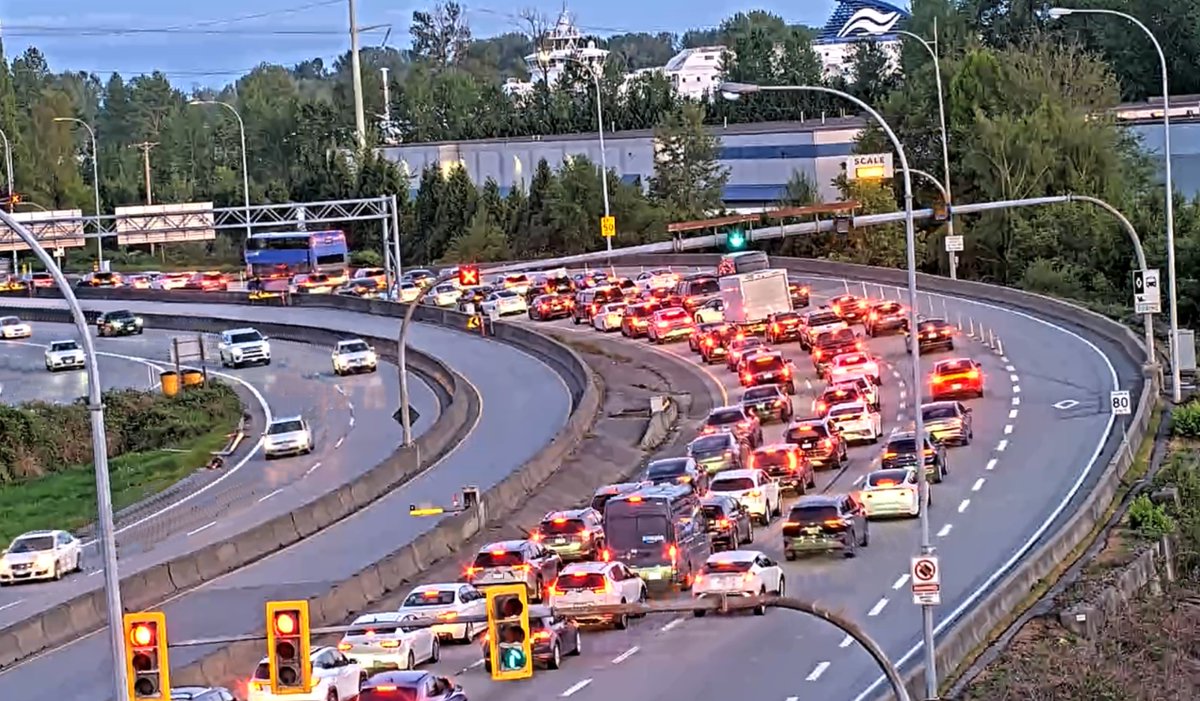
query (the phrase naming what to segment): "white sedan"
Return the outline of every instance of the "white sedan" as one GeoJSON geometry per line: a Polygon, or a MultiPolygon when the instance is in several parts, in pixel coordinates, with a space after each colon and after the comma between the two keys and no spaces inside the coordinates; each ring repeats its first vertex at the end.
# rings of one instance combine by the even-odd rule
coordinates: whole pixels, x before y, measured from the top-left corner
{"type": "Polygon", "coordinates": [[[635,282],[638,288],[647,292],[657,289],[668,288],[675,286],[679,280],[679,275],[668,269],[656,269],[640,273],[636,278],[635,282]]]}
{"type": "Polygon", "coordinates": [[[82,546],[78,539],[68,532],[59,530],[29,531],[15,538],[0,559],[0,585],[23,581],[44,580],[59,580],[65,573],[81,571],[82,567],[82,546]]]}
{"type": "Polygon", "coordinates": [[[755,469],[722,470],[711,481],[709,491],[714,494],[721,494],[735,499],[765,526],[773,517],[782,514],[782,501],[780,484],[763,471],[755,469]]]}
{"type": "Polygon", "coordinates": [[[625,311],[628,305],[624,302],[616,302],[604,305],[600,311],[593,315],[592,319],[592,323],[595,329],[605,332],[618,331],[621,327],[625,311]]]}
{"type": "Polygon", "coordinates": [[[482,312],[489,315],[496,314],[503,316],[527,313],[528,309],[526,298],[512,289],[498,291],[491,294],[482,301],[481,306],[482,312]]]}
{"type": "Polygon", "coordinates": [[[463,293],[456,285],[449,283],[444,283],[436,286],[433,290],[428,293],[426,298],[427,302],[439,307],[445,308],[455,306],[463,293]]]}
{"type": "Polygon", "coordinates": [[[910,468],[876,470],[868,474],[861,490],[861,502],[864,506],[868,518],[895,516],[918,517],[921,512],[917,471],[910,468]]]}
{"type": "Polygon", "coordinates": [[[415,621],[424,617],[409,613],[386,612],[359,616],[351,623],[356,629],[344,635],[337,649],[354,660],[365,670],[376,668],[392,668],[410,671],[423,662],[436,663],[440,658],[440,640],[430,627],[404,627],[405,621],[415,621]]]}
{"type": "Polygon", "coordinates": [[[828,412],[828,419],[839,428],[842,434],[848,442],[855,442],[860,441],[873,444],[877,443],[882,434],[882,421],[880,412],[875,410],[868,404],[860,400],[853,402],[833,405],[828,412]]]}
{"type": "Polygon", "coordinates": [[[29,338],[32,334],[32,328],[30,324],[14,316],[7,316],[5,317],[0,317],[0,338],[9,339],[29,338]]]}
{"type": "Polygon", "coordinates": [[[77,342],[73,340],[53,341],[44,353],[45,365],[47,370],[53,372],[62,369],[71,369],[84,368],[86,363],[84,352],[77,342]]]}
{"type": "Polygon", "coordinates": [[[572,616],[570,612],[571,608],[646,602],[647,590],[645,582],[621,562],[584,562],[569,564],[561,571],[549,590],[549,604],[554,610],[563,612],[565,616],[583,622],[606,622],[621,630],[627,628],[629,617],[625,614],[604,617],[572,616]]]}
{"type": "Polygon", "coordinates": [[[312,452],[314,448],[313,436],[308,423],[300,415],[291,417],[275,417],[268,426],[263,439],[263,450],[265,457],[269,459],[282,456],[308,454],[312,452]]]}
{"type": "MultiPolygon", "coordinates": [[[[735,550],[711,554],[700,573],[695,576],[692,588],[693,596],[699,598],[718,596],[749,597],[772,594],[784,597],[786,588],[785,579],[781,566],[761,551],[747,550],[735,550]]],[[[755,615],[765,615],[766,605],[754,608],[755,615]]],[[[700,618],[705,614],[705,610],[694,610],[693,615],[700,618]]]]}
{"type": "Polygon", "coordinates": [[[830,383],[837,383],[846,381],[858,376],[864,376],[868,378],[877,386],[882,386],[882,374],[878,363],[870,354],[862,352],[840,354],[833,358],[827,370],[830,383]]]}
{"type": "Polygon", "coordinates": [[[693,314],[693,318],[696,324],[713,323],[719,323],[725,321],[724,305],[724,301],[718,298],[706,302],[698,307],[693,314]]]}
{"type": "Polygon", "coordinates": [[[432,626],[433,633],[440,637],[469,643],[478,633],[487,630],[486,622],[457,622],[462,617],[486,615],[486,595],[471,585],[463,583],[436,583],[416,587],[408,595],[398,610],[406,618],[415,616],[421,619],[434,619],[440,622],[432,626]]]}

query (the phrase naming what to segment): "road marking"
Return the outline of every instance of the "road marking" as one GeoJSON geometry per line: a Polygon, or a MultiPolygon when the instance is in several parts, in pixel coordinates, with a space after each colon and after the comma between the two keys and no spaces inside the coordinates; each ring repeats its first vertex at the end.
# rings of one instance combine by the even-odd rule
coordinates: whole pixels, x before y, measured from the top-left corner
{"type": "Polygon", "coordinates": [[[905,390],[901,390],[899,394],[899,397],[901,401],[905,400],[907,397],[907,393],[905,390]]]}
{"type": "Polygon", "coordinates": [[[811,673],[806,677],[806,681],[814,682],[818,680],[824,672],[828,669],[831,664],[829,661],[823,661],[818,663],[811,673]]]}
{"type": "Polygon", "coordinates": [[[309,475],[318,469],[323,464],[319,461],[315,463],[306,471],[305,476],[309,475]]]}
{"type": "Polygon", "coordinates": [[[1021,386],[1013,384],[1012,390],[1013,394],[1019,394],[1021,391],[1020,387],[1021,386]]]}
{"type": "Polygon", "coordinates": [[[216,525],[217,521],[213,521],[204,525],[193,530],[187,532],[186,536],[190,537],[206,530],[216,525]]]}
{"type": "Polygon", "coordinates": [[[1010,374],[1010,382],[1011,380],[1014,384],[1015,383],[1019,382],[1019,376],[1015,374],[1010,374]]]}
{"type": "Polygon", "coordinates": [[[903,379],[900,379],[898,382],[898,387],[902,388],[905,387],[905,383],[903,379]]]}
{"type": "Polygon", "coordinates": [[[1014,408],[1010,410],[1009,415],[1009,419],[1016,419],[1019,413],[1019,410],[1014,408]]]}
{"type": "Polygon", "coordinates": [[[622,653],[612,660],[612,664],[619,664],[638,652],[641,649],[637,646],[634,646],[622,653]]]}
{"type": "Polygon", "coordinates": [[[896,417],[897,422],[903,421],[906,415],[902,412],[898,412],[897,415],[897,419],[896,417]]]}
{"type": "Polygon", "coordinates": [[[806,378],[805,381],[806,388],[809,390],[813,389],[812,381],[806,378]]]}
{"type": "Polygon", "coordinates": [[[1006,435],[1010,435],[1013,431],[1013,426],[1011,424],[1004,426],[1004,434],[1006,435]]]}
{"type": "Polygon", "coordinates": [[[347,402],[348,411],[349,410],[352,414],[355,410],[355,407],[353,403],[354,402],[347,402]]]}
{"type": "Polygon", "coordinates": [[[355,424],[355,416],[351,415],[348,422],[350,428],[353,428],[355,424]]]}
{"type": "Polygon", "coordinates": [[[996,450],[999,452],[1003,452],[1007,448],[1008,444],[1008,439],[1003,439],[996,445],[996,450]]]}
{"type": "Polygon", "coordinates": [[[839,648],[846,648],[851,646],[855,641],[853,637],[847,634],[843,639],[839,645],[839,648]]]}
{"type": "Polygon", "coordinates": [[[897,369],[893,369],[892,372],[893,376],[898,379],[902,377],[900,373],[897,369]]]}
{"type": "Polygon", "coordinates": [[[11,602],[7,604],[0,606],[0,611],[7,610],[5,609],[11,608],[20,604],[24,602],[24,599],[19,599],[19,600],[11,602]]]}
{"type": "Polygon", "coordinates": [[[877,616],[881,613],[888,603],[888,598],[881,598],[872,608],[868,613],[868,617],[873,617],[877,616]]]}
{"type": "Polygon", "coordinates": [[[1006,363],[1008,363],[1010,362],[1006,355],[1002,355],[1001,358],[1002,361],[1006,363]]]}
{"type": "Polygon", "coordinates": [[[988,472],[994,470],[998,462],[997,458],[991,458],[988,462],[985,468],[988,472]]]}
{"type": "Polygon", "coordinates": [[[952,524],[946,524],[941,528],[937,534],[937,537],[945,537],[951,532],[952,528],[952,524]]]}
{"type": "Polygon", "coordinates": [[[982,488],[985,483],[985,478],[980,477],[976,480],[971,489],[974,492],[978,492],[982,488]]]}
{"type": "Polygon", "coordinates": [[[592,682],[592,679],[588,678],[577,683],[566,690],[561,695],[561,697],[569,697],[586,687],[592,682]]]}
{"type": "Polygon", "coordinates": [[[786,697],[785,701],[799,701],[799,697],[796,696],[786,697]]]}
{"type": "Polygon", "coordinates": [[[684,622],[685,619],[681,618],[677,618],[669,622],[661,627],[660,630],[662,632],[667,632],[671,630],[684,622]]]}
{"type": "Polygon", "coordinates": [[[861,482],[863,481],[864,477],[865,476],[861,475],[857,477],[856,477],[852,483],[852,484],[856,486],[861,482]]]}
{"type": "Polygon", "coordinates": [[[1005,366],[1005,370],[1011,373],[1016,371],[1014,370],[1016,370],[1014,366],[1010,364],[1009,364],[1005,366]]]}
{"type": "Polygon", "coordinates": [[[344,396],[346,395],[346,393],[343,387],[339,384],[334,386],[336,387],[335,388],[338,393],[344,396]]]}
{"type": "Polygon", "coordinates": [[[88,577],[99,575],[103,573],[103,569],[99,569],[89,573],[88,577]]]}
{"type": "Polygon", "coordinates": [[[965,499],[960,502],[958,509],[958,513],[962,513],[966,511],[970,504],[970,499],[965,499]]]}
{"type": "Polygon", "coordinates": [[[258,498],[258,503],[261,503],[277,495],[283,491],[282,489],[278,489],[259,499],[258,498]]]}
{"type": "Polygon", "coordinates": [[[339,437],[339,438],[335,443],[334,448],[335,450],[340,448],[344,442],[345,439],[343,435],[343,437],[339,437]]]}
{"type": "Polygon", "coordinates": [[[1020,404],[1020,398],[1018,397],[1013,397],[1010,403],[1014,406],[1019,406],[1020,404]]]}
{"type": "Polygon", "coordinates": [[[910,575],[906,573],[900,576],[895,582],[892,586],[892,590],[899,590],[909,581],[910,575]]]}

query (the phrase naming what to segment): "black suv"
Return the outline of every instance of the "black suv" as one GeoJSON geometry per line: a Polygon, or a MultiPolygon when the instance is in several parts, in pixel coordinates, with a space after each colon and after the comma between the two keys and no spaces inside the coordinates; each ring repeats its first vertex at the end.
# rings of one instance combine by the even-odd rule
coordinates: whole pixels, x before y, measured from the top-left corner
{"type": "Polygon", "coordinates": [[[873,337],[892,331],[904,333],[908,327],[908,316],[903,305],[895,301],[883,301],[874,303],[870,308],[866,317],[863,322],[864,329],[867,335],[873,337]]]}
{"type": "MultiPolygon", "coordinates": [[[[956,330],[953,325],[943,319],[927,319],[919,322],[918,327],[918,353],[923,354],[941,350],[950,351],[954,350],[954,335],[956,330]]],[[[911,345],[907,348],[911,353],[911,345]]]]}
{"type": "Polygon", "coordinates": [[[714,550],[738,550],[741,545],[752,543],[754,538],[753,516],[735,498],[725,495],[710,494],[702,499],[701,506],[705,516],[707,530],[714,550]]]}
{"type": "MultiPolygon", "coordinates": [[[[893,434],[888,441],[881,462],[881,469],[916,467],[918,463],[915,432],[907,431],[893,434]]],[[[928,479],[933,483],[941,483],[948,474],[945,445],[941,442],[926,436],[924,443],[924,464],[928,479]]]]}
{"type": "Polygon", "coordinates": [[[859,548],[869,546],[869,529],[865,507],[851,495],[802,496],[793,506],[783,527],[783,547],[786,560],[795,560],[798,555],[804,553],[824,553],[840,551],[847,558],[856,556],[859,548]]]}
{"type": "Polygon", "coordinates": [[[777,418],[780,422],[787,423],[792,419],[794,412],[792,399],[779,384],[768,384],[751,387],[745,390],[741,396],[740,403],[744,408],[755,413],[762,423],[777,418]]]}
{"type": "Polygon", "coordinates": [[[100,314],[95,321],[100,336],[119,336],[139,334],[144,333],[143,320],[128,310],[117,310],[100,314]]]}
{"type": "Polygon", "coordinates": [[[559,555],[564,562],[577,560],[586,561],[600,559],[604,551],[605,539],[601,512],[586,506],[585,508],[551,512],[546,514],[533,535],[534,539],[539,541],[549,550],[559,555]]]}

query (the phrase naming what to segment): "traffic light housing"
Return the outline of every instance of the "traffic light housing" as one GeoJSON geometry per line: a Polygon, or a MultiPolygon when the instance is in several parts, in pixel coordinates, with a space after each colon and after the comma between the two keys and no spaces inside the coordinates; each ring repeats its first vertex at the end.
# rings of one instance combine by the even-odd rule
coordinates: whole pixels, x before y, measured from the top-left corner
{"type": "Polygon", "coordinates": [[[22,201],[22,196],[18,193],[14,192],[3,197],[3,203],[4,205],[10,213],[14,210],[15,206],[20,204],[22,201]]]}
{"type": "Polygon", "coordinates": [[[944,223],[948,221],[949,217],[949,206],[943,201],[937,201],[932,206],[932,220],[939,223],[944,223]]]}
{"type": "Polygon", "coordinates": [[[171,695],[165,615],[161,611],[124,614],[123,621],[128,689],[128,697],[131,701],[144,700],[170,701],[171,695]]]}
{"type": "Polygon", "coordinates": [[[461,287],[473,287],[480,285],[480,273],[477,265],[465,265],[458,268],[458,282],[461,287]]]}
{"type": "Polygon", "coordinates": [[[834,231],[839,234],[849,234],[853,227],[853,218],[850,214],[838,212],[834,214],[834,231]]]}
{"type": "Polygon", "coordinates": [[[486,591],[488,618],[488,653],[492,679],[500,681],[528,678],[533,675],[532,641],[529,618],[528,591],[524,584],[489,587],[486,591]]]}
{"type": "Polygon", "coordinates": [[[736,228],[730,230],[726,235],[725,241],[727,250],[732,251],[739,251],[745,249],[747,243],[747,239],[744,231],[740,228],[736,228]]]}
{"type": "Polygon", "coordinates": [[[311,690],[310,628],[308,601],[274,601],[266,603],[267,653],[271,691],[274,695],[287,695],[306,694],[311,690]]]}

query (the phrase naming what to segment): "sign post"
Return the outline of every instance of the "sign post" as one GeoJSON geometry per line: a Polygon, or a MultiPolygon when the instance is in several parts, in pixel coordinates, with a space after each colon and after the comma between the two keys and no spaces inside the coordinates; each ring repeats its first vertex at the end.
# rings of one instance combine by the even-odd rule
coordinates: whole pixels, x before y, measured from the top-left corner
{"type": "Polygon", "coordinates": [[[601,235],[603,238],[610,239],[614,238],[616,234],[616,221],[614,216],[602,216],[600,222],[601,235]]]}
{"type": "Polygon", "coordinates": [[[1133,271],[1134,300],[1135,314],[1156,314],[1161,312],[1161,304],[1160,271],[1156,269],[1133,271]]]}
{"type": "Polygon", "coordinates": [[[936,606],[941,604],[940,591],[940,566],[938,558],[933,555],[923,555],[912,558],[910,573],[912,594],[914,604],[924,606],[936,606]]]}
{"type": "Polygon", "coordinates": [[[962,252],[964,249],[964,241],[962,235],[945,236],[945,250],[948,252],[962,252]]]}

